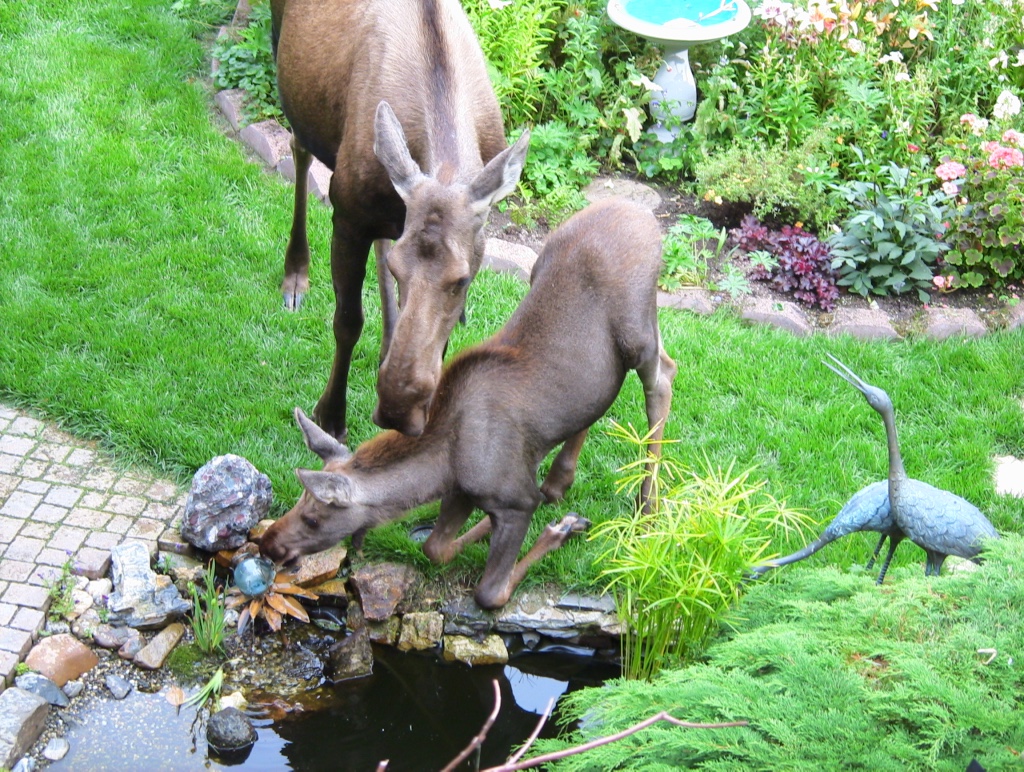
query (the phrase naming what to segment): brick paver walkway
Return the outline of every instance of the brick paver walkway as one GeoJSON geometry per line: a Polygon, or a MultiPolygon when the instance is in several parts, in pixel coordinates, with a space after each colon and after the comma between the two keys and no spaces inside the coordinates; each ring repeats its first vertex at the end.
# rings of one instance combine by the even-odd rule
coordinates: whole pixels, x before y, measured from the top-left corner
{"type": "Polygon", "coordinates": [[[96,579],[105,575],[109,567],[111,548],[127,540],[142,540],[153,555],[164,532],[174,533],[188,493],[171,482],[131,472],[117,471],[110,459],[97,451],[94,443],[79,440],[18,410],[0,405],[0,691],[12,684],[16,665],[25,657],[46,621],[45,615],[50,599],[45,585],[60,573],[62,564],[71,559],[75,573],[96,579]]]}

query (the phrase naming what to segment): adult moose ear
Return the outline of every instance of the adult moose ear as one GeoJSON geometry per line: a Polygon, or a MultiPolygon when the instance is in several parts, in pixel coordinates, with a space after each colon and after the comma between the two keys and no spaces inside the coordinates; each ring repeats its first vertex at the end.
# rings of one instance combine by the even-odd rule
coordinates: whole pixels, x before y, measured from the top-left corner
{"type": "Polygon", "coordinates": [[[304,487],[314,498],[323,503],[338,506],[346,506],[351,502],[352,488],[351,481],[346,475],[335,473],[300,469],[296,469],[296,473],[304,487]]]}
{"type": "Polygon", "coordinates": [[[352,455],[346,447],[308,418],[300,408],[296,407],[294,411],[294,417],[304,437],[305,443],[309,449],[320,457],[324,462],[337,461],[343,462],[352,455]]]}
{"type": "Polygon", "coordinates": [[[469,197],[472,208],[477,215],[485,214],[490,207],[514,191],[521,175],[524,166],[531,134],[527,128],[514,144],[494,157],[474,179],[469,186],[469,197]]]}
{"type": "Polygon", "coordinates": [[[407,202],[414,187],[425,177],[419,166],[411,156],[401,124],[388,102],[382,100],[378,105],[375,116],[375,132],[374,153],[387,172],[396,190],[402,199],[407,202]]]}

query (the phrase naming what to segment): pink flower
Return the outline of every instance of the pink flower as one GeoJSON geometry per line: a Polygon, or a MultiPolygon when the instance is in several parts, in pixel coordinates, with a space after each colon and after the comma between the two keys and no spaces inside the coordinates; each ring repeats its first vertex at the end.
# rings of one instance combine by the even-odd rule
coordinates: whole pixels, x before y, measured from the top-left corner
{"type": "Polygon", "coordinates": [[[1024,134],[1012,129],[1007,129],[1002,136],[1002,141],[1008,144],[1015,145],[1019,145],[1024,144],[1024,134]]]}
{"type": "Polygon", "coordinates": [[[937,177],[945,181],[951,181],[966,175],[967,169],[963,164],[952,161],[948,161],[939,165],[935,171],[937,177]]]}
{"type": "Polygon", "coordinates": [[[960,118],[960,123],[965,124],[969,126],[973,126],[978,120],[978,116],[972,113],[965,113],[960,118]]]}
{"type": "Polygon", "coordinates": [[[998,149],[1000,146],[998,142],[990,140],[982,143],[981,148],[982,152],[987,153],[991,153],[998,149]]]}
{"type": "Polygon", "coordinates": [[[999,147],[989,155],[988,163],[992,168],[997,169],[1020,166],[1024,166],[1024,153],[1020,150],[1016,148],[1011,148],[999,147]]]}
{"type": "Polygon", "coordinates": [[[950,196],[955,196],[959,192],[958,187],[955,182],[951,181],[945,181],[941,187],[943,192],[950,196]]]}
{"type": "Polygon", "coordinates": [[[910,153],[916,153],[920,151],[920,147],[912,143],[908,143],[907,148],[910,153]]]}

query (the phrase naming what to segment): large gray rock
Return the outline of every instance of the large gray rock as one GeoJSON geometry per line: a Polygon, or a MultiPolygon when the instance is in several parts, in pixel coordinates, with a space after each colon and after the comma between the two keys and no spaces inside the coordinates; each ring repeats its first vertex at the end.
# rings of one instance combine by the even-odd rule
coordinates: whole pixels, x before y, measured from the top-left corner
{"type": "Polygon", "coordinates": [[[32,745],[42,732],[50,705],[44,698],[14,686],[0,693],[0,768],[11,768],[32,745]]]}
{"type": "Polygon", "coordinates": [[[113,548],[111,552],[114,591],[110,597],[108,605],[111,612],[111,620],[138,629],[160,629],[183,616],[191,608],[191,604],[183,598],[167,576],[157,574],[150,569],[148,548],[140,542],[127,542],[113,548]]]}
{"type": "Polygon", "coordinates": [[[271,480],[245,459],[237,455],[227,454],[213,459],[196,472],[186,503],[181,528],[181,536],[195,547],[212,552],[238,548],[246,541],[249,531],[268,513],[272,498],[271,480]]]}

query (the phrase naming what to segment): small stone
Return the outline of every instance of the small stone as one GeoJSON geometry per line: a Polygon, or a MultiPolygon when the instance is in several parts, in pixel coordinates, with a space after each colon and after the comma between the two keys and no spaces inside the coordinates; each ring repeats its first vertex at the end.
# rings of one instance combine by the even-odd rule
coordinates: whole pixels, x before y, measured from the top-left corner
{"type": "Polygon", "coordinates": [[[394,646],[397,642],[401,628],[401,618],[397,616],[393,616],[382,622],[367,622],[366,626],[371,642],[385,645],[394,646]]]}
{"type": "Polygon", "coordinates": [[[46,624],[46,632],[50,635],[69,634],[71,631],[71,627],[70,623],[62,619],[59,620],[49,619],[46,624]]]}
{"type": "Polygon", "coordinates": [[[82,639],[89,639],[93,637],[96,629],[103,624],[97,611],[93,608],[89,608],[85,612],[72,622],[72,631],[77,638],[82,639]]]}
{"type": "Polygon", "coordinates": [[[134,660],[135,656],[145,647],[146,643],[141,634],[136,630],[136,635],[128,639],[118,650],[118,656],[123,659],[130,660],[134,660]]]}
{"type": "Polygon", "coordinates": [[[292,582],[301,587],[308,587],[319,584],[336,577],[347,554],[347,548],[341,543],[332,548],[300,558],[298,571],[292,582]]]}
{"type": "Polygon", "coordinates": [[[259,521],[249,532],[249,541],[258,543],[259,541],[266,532],[276,521],[271,518],[266,518],[259,521]]]}
{"type": "Polygon", "coordinates": [[[153,640],[135,655],[134,662],[140,667],[150,670],[156,670],[163,666],[166,659],[184,634],[184,626],[180,623],[173,623],[156,635],[153,640]]]}
{"type": "Polygon", "coordinates": [[[495,664],[504,664],[508,662],[508,651],[503,640],[500,636],[492,634],[487,636],[482,642],[478,642],[471,638],[463,636],[444,636],[443,658],[448,662],[459,661],[472,666],[495,664]]]}
{"type": "Polygon", "coordinates": [[[68,634],[59,634],[42,639],[29,653],[25,661],[29,668],[47,677],[58,686],[62,686],[70,680],[76,679],[99,663],[96,654],[87,646],[68,634]]]}
{"type": "Polygon", "coordinates": [[[242,711],[248,706],[248,702],[243,694],[239,691],[234,692],[220,697],[219,703],[222,709],[230,707],[242,711]]]}
{"type": "Polygon", "coordinates": [[[427,650],[435,648],[440,644],[443,636],[444,620],[443,616],[434,610],[426,612],[414,612],[406,614],[402,617],[402,625],[397,646],[400,651],[421,650],[427,650]]]}
{"type": "Polygon", "coordinates": [[[90,581],[85,589],[93,599],[96,604],[105,604],[105,599],[112,593],[113,587],[112,581],[108,578],[103,578],[90,581]]]}
{"type": "Polygon", "coordinates": [[[70,749],[70,744],[65,738],[56,737],[50,739],[43,751],[43,756],[50,761],[59,761],[67,754],[70,749]]]}
{"type": "Polygon", "coordinates": [[[215,751],[223,753],[238,752],[253,745],[257,739],[257,733],[247,716],[238,709],[233,707],[227,707],[213,714],[207,724],[207,742],[215,751]]]}
{"type": "Polygon", "coordinates": [[[67,695],[52,681],[44,676],[37,673],[30,672],[16,677],[15,682],[17,687],[42,697],[50,704],[59,707],[65,707],[70,703],[67,695]]]}
{"type": "Polygon", "coordinates": [[[63,692],[69,699],[73,699],[83,692],[84,688],[84,682],[80,680],[76,679],[67,682],[62,688],[63,692]]]}
{"type": "Polygon", "coordinates": [[[184,539],[200,549],[212,552],[237,548],[245,542],[250,529],[266,516],[272,500],[272,490],[270,480],[245,459],[236,455],[228,454],[214,458],[196,472],[186,503],[180,532],[184,539]]]}
{"type": "Polygon", "coordinates": [[[347,680],[372,674],[373,660],[372,650],[367,630],[363,628],[354,632],[341,641],[330,648],[328,655],[328,662],[329,680],[334,684],[347,680]]]}
{"type": "Polygon", "coordinates": [[[25,756],[20,759],[16,765],[12,768],[11,772],[35,772],[38,766],[36,760],[30,756],[25,756]]]}
{"type": "Polygon", "coordinates": [[[106,686],[116,700],[122,700],[132,691],[133,687],[131,683],[122,677],[112,674],[106,674],[104,681],[106,686]]]}
{"type": "Polygon", "coordinates": [[[393,563],[380,563],[361,567],[352,574],[351,581],[360,598],[365,619],[369,621],[383,621],[393,615],[409,589],[421,579],[414,567],[393,563]]]}
{"type": "Polygon", "coordinates": [[[140,634],[137,629],[126,627],[113,627],[108,624],[102,624],[93,631],[93,642],[100,647],[108,649],[118,649],[125,643],[132,638],[138,638],[140,634]]]}
{"type": "Polygon", "coordinates": [[[161,629],[191,609],[191,604],[183,598],[167,576],[155,574],[150,567],[149,553],[145,545],[139,542],[126,542],[112,549],[112,572],[115,590],[109,599],[108,606],[111,612],[111,619],[139,629],[161,629]]]}
{"type": "Polygon", "coordinates": [[[312,592],[318,596],[318,604],[339,607],[346,607],[348,604],[348,592],[346,579],[335,578],[308,588],[312,592]]]}
{"type": "Polygon", "coordinates": [[[43,731],[49,708],[47,701],[39,696],[16,687],[11,687],[0,693],[0,768],[9,768],[26,753],[43,731]]]}

